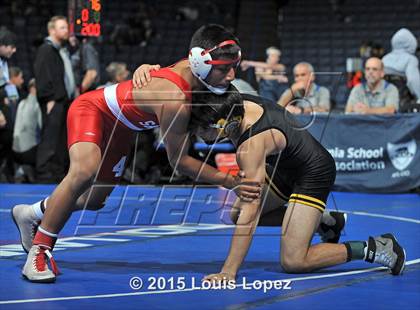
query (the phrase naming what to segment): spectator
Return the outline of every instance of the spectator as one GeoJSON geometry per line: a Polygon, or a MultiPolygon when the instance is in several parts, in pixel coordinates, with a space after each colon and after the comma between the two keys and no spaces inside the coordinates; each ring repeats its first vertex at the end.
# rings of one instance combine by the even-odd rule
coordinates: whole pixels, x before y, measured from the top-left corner
{"type": "Polygon", "coordinates": [[[36,166],[38,182],[44,183],[49,182],[57,182],[64,177],[68,164],[68,155],[66,143],[67,138],[66,127],[66,117],[69,104],[75,93],[75,86],[74,77],[68,51],[63,47],[69,37],[69,33],[68,24],[66,18],[62,16],[54,16],[48,23],[48,33],[49,35],[38,49],[34,65],[34,70],[36,82],[37,97],[40,105],[43,116],[43,128],[41,134],[41,140],[37,150],[36,166]]]}
{"type": "Polygon", "coordinates": [[[127,66],[125,63],[121,62],[111,62],[106,68],[106,72],[108,73],[109,81],[105,84],[97,88],[100,88],[119,83],[126,80],[130,74],[131,73],[127,70],[127,66]]]}
{"type": "Polygon", "coordinates": [[[39,142],[40,134],[42,123],[42,116],[38,101],[37,102],[35,80],[31,79],[28,84],[29,95],[19,103],[14,127],[13,138],[13,153],[15,162],[21,165],[18,171],[22,169],[22,175],[26,176],[28,181],[34,182],[34,171],[36,163],[36,156],[37,146],[39,142]]]}
{"type": "Polygon", "coordinates": [[[16,51],[16,35],[4,27],[0,27],[0,174],[4,174],[8,182],[13,182],[14,168],[13,169],[12,150],[13,126],[14,112],[9,97],[13,98],[17,93],[16,86],[10,83],[9,74],[8,61],[16,51]]]}
{"type": "Polygon", "coordinates": [[[413,34],[408,29],[402,28],[395,33],[391,39],[392,51],[384,56],[383,61],[386,80],[395,84],[399,90],[400,100],[400,106],[401,110],[405,110],[407,105],[415,102],[420,103],[420,83],[419,62],[415,54],[417,46],[417,41],[413,34]]]}
{"type": "Polygon", "coordinates": [[[4,102],[7,109],[7,121],[9,125],[11,130],[10,135],[12,135],[13,130],[16,118],[17,108],[18,110],[19,93],[19,89],[22,89],[23,83],[24,83],[23,74],[21,69],[17,67],[9,67],[9,81],[6,87],[7,91],[6,97],[4,102]]]}
{"type": "Polygon", "coordinates": [[[249,61],[245,60],[241,63],[242,70],[246,70],[250,67],[255,67],[255,72],[256,78],[259,83],[259,92],[260,96],[264,97],[271,100],[275,103],[279,99],[282,93],[287,87],[287,77],[284,75],[285,71],[285,66],[282,64],[280,62],[281,51],[274,47],[270,47],[266,49],[266,53],[267,57],[266,62],[249,61]]]}
{"type": "Polygon", "coordinates": [[[17,91],[16,86],[10,83],[9,70],[8,65],[8,61],[16,51],[16,35],[4,27],[0,27],[0,103],[4,103],[4,99],[10,96],[12,97],[16,95],[17,91]]]}
{"type": "Polygon", "coordinates": [[[387,82],[383,79],[384,75],[384,69],[382,61],[379,58],[373,57],[367,60],[365,64],[365,69],[364,73],[366,82],[358,85],[353,88],[348,99],[345,111],[347,114],[352,112],[362,114],[389,114],[396,113],[398,110],[399,97],[397,88],[392,84],[387,82]]]}
{"type": "Polygon", "coordinates": [[[307,114],[313,111],[318,112],[327,112],[331,110],[330,95],[329,90],[325,87],[317,85],[315,82],[315,75],[313,66],[309,63],[305,62],[301,62],[296,64],[293,70],[294,76],[294,83],[290,88],[285,91],[278,102],[278,104],[286,108],[290,112],[296,114],[306,113],[307,114]]]}
{"type": "Polygon", "coordinates": [[[21,89],[24,83],[23,72],[19,67],[15,67],[15,66],[9,68],[9,73],[10,83],[14,84],[18,89],[21,89]]]}
{"type": "Polygon", "coordinates": [[[16,35],[4,27],[0,27],[0,87],[3,87],[7,83],[9,79],[8,70],[8,65],[7,60],[11,58],[16,51],[16,35]]]}
{"type": "Polygon", "coordinates": [[[9,70],[9,83],[15,86],[17,91],[16,90],[16,94],[17,98],[12,98],[17,101],[19,98],[19,91],[21,90],[24,83],[23,73],[21,69],[18,67],[10,67],[9,70]]]}
{"type": "Polygon", "coordinates": [[[147,18],[148,19],[144,19],[143,24],[143,28],[142,39],[140,43],[140,46],[143,47],[147,46],[147,44],[151,42],[154,37],[158,35],[157,34],[155,30],[151,19],[147,18]]]}
{"type": "Polygon", "coordinates": [[[99,76],[100,69],[98,53],[94,46],[92,42],[93,39],[84,37],[79,40],[73,35],[69,40],[71,46],[73,50],[71,57],[72,64],[75,78],[75,82],[80,94],[96,88],[100,80],[100,74],[99,76]]]}
{"type": "Polygon", "coordinates": [[[121,22],[116,24],[110,35],[110,42],[116,46],[118,51],[125,45],[139,45],[144,48],[154,37],[158,38],[159,36],[156,32],[151,17],[153,9],[152,5],[145,5],[144,3],[140,2],[139,10],[133,14],[129,14],[129,17],[125,20],[121,22]]]}

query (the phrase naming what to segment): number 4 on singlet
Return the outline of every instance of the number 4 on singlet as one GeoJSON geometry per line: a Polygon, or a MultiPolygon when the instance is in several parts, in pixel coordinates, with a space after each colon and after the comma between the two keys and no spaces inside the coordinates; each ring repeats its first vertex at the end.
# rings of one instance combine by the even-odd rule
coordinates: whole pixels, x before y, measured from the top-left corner
{"type": "Polygon", "coordinates": [[[114,166],[112,171],[115,172],[115,177],[121,177],[124,171],[124,169],[126,158],[128,156],[123,156],[118,163],[114,166]]]}

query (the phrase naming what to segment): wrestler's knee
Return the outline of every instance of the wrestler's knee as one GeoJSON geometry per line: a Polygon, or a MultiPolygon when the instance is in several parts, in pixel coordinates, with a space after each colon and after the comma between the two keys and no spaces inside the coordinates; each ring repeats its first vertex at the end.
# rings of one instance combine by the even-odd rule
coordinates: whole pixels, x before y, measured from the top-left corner
{"type": "Polygon", "coordinates": [[[67,176],[68,180],[77,187],[81,185],[85,186],[90,185],[93,181],[98,169],[98,163],[93,160],[86,159],[85,161],[72,162],[67,176]]]}
{"type": "Polygon", "coordinates": [[[288,273],[301,273],[306,271],[307,269],[304,258],[296,255],[282,255],[281,260],[281,265],[284,271],[288,273]]]}
{"type": "Polygon", "coordinates": [[[308,267],[306,263],[306,257],[308,250],[308,248],[304,246],[298,246],[297,241],[291,236],[282,236],[281,253],[280,263],[285,272],[290,273],[301,273],[307,271],[308,267]]]}

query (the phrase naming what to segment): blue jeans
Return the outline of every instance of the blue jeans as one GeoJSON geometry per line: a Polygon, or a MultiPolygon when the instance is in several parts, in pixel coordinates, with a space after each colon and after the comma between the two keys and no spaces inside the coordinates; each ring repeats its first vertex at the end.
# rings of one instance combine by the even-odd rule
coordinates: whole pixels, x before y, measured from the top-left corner
{"type": "Polygon", "coordinates": [[[260,96],[268,99],[276,103],[281,96],[284,91],[288,88],[288,84],[286,83],[280,83],[275,80],[267,80],[261,79],[259,83],[259,94],[260,96]]]}

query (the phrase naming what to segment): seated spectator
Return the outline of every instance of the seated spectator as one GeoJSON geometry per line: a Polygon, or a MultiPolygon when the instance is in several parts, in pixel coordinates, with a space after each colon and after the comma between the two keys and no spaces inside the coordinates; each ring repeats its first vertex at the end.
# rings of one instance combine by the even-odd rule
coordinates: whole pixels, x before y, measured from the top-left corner
{"type": "Polygon", "coordinates": [[[119,83],[126,80],[130,74],[130,71],[127,70],[127,66],[125,63],[121,62],[111,62],[106,68],[106,73],[107,71],[110,80],[103,85],[98,87],[98,88],[102,88],[111,85],[119,83]]]}
{"type": "Polygon", "coordinates": [[[296,64],[293,70],[294,76],[294,84],[284,92],[278,102],[278,104],[286,108],[290,113],[299,114],[303,113],[308,114],[314,111],[317,112],[329,112],[331,108],[330,97],[330,92],[326,87],[320,86],[315,83],[315,75],[313,66],[306,62],[301,62],[296,64]]]}
{"type": "Polygon", "coordinates": [[[365,64],[365,69],[364,73],[366,82],[358,85],[353,88],[348,99],[347,104],[345,109],[345,113],[374,114],[390,114],[398,112],[399,97],[397,88],[393,84],[389,83],[383,79],[384,75],[384,69],[382,61],[379,58],[373,57],[367,60],[365,64]]]}
{"type": "Polygon", "coordinates": [[[36,95],[35,79],[30,79],[28,86],[29,95],[19,103],[17,111],[13,134],[13,153],[15,162],[21,165],[18,170],[22,170],[21,177],[26,175],[27,181],[34,182],[34,171],[36,163],[36,158],[37,146],[40,140],[40,133],[42,126],[42,115],[36,95]]]}
{"type": "Polygon", "coordinates": [[[415,54],[417,46],[417,41],[413,34],[408,29],[402,28],[395,33],[391,39],[392,51],[383,57],[383,61],[386,80],[396,85],[399,91],[400,99],[400,110],[402,111],[406,110],[406,106],[416,102],[420,104],[420,81],[419,62],[415,54]]]}
{"type": "Polygon", "coordinates": [[[266,49],[266,53],[267,57],[266,62],[250,61],[246,60],[242,61],[241,66],[242,70],[246,70],[250,67],[255,67],[255,72],[256,78],[259,83],[259,95],[268,99],[272,101],[277,102],[283,92],[287,87],[287,78],[284,74],[286,69],[284,65],[280,63],[281,51],[274,47],[270,47],[266,49]]]}

